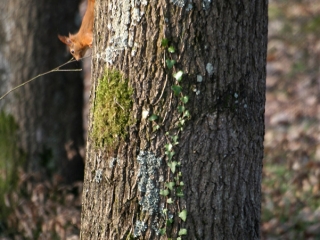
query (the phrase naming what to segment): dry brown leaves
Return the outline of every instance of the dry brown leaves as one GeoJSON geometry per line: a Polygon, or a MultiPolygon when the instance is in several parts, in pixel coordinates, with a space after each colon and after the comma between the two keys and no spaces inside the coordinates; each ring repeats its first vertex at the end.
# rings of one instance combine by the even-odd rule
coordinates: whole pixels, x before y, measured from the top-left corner
{"type": "Polygon", "coordinates": [[[320,239],[320,113],[320,3],[314,0],[290,1],[275,1],[270,1],[269,17],[269,37],[267,73],[266,114],[265,155],[263,175],[262,230],[263,239],[320,239]]]}
{"type": "Polygon", "coordinates": [[[73,240],[79,239],[80,220],[82,183],[78,182],[68,186],[62,184],[58,175],[54,176],[51,181],[45,179],[39,174],[27,174],[21,171],[19,175],[20,177],[17,189],[12,191],[5,196],[7,207],[13,209],[7,220],[7,237],[2,239],[32,239],[45,240],[50,239],[73,240]]]}

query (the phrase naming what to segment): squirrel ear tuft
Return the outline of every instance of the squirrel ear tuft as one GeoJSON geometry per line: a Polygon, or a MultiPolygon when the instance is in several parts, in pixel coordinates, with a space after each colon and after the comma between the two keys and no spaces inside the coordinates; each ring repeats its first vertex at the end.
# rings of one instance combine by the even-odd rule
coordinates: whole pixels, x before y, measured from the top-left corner
{"type": "Polygon", "coordinates": [[[67,46],[71,45],[72,42],[71,41],[69,37],[58,35],[58,37],[60,40],[61,41],[67,45],[69,45],[67,46]]]}

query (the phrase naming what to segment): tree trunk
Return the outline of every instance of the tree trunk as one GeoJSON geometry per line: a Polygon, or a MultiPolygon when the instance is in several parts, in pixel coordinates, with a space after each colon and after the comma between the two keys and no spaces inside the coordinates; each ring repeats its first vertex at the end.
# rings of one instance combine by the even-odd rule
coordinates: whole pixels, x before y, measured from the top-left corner
{"type": "Polygon", "coordinates": [[[138,2],[110,0],[96,2],[94,47],[92,65],[92,75],[93,81],[83,199],[81,239],[183,239],[260,239],[260,202],[263,150],[267,31],[267,1],[249,1],[235,2],[222,0],[197,2],[174,1],[146,1],[138,2]]]}
{"type": "MultiPolygon", "coordinates": [[[[7,113],[12,115],[19,126],[19,137],[21,146],[28,157],[28,170],[37,171],[44,166],[49,174],[56,170],[68,181],[79,180],[83,178],[83,161],[78,151],[83,145],[82,112],[82,97],[83,85],[79,72],[61,73],[51,73],[32,82],[11,93],[0,102],[1,109],[7,113]]],[[[57,38],[57,33],[64,34],[69,30],[75,29],[74,21],[79,1],[40,1],[32,0],[3,0],[1,6],[0,29],[1,39],[0,47],[1,59],[0,65],[1,71],[1,95],[10,89],[41,73],[48,71],[60,65],[70,59],[70,56],[65,54],[66,50],[64,46],[57,38]]],[[[79,64],[69,64],[66,68],[79,68],[79,64]]]]}

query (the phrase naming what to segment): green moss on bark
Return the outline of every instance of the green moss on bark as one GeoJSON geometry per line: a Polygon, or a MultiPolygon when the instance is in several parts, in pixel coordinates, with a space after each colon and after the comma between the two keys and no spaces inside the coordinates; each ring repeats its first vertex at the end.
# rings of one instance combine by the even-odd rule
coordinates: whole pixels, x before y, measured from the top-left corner
{"type": "Polygon", "coordinates": [[[99,81],[97,89],[94,110],[94,120],[92,136],[96,146],[101,147],[107,145],[111,146],[120,142],[127,136],[128,128],[134,122],[130,115],[132,107],[132,97],[133,89],[129,85],[129,80],[123,77],[123,76],[119,71],[111,69],[107,69],[102,79],[99,81]]]}

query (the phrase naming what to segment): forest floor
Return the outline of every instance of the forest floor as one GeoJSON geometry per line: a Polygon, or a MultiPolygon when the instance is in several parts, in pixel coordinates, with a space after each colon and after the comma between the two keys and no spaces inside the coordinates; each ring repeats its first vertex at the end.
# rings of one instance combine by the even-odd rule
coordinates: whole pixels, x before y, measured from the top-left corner
{"type": "Polygon", "coordinates": [[[278,239],[320,239],[320,1],[285,0],[283,1],[270,1],[269,10],[269,37],[268,50],[266,108],[265,118],[266,122],[265,143],[265,153],[262,191],[263,195],[262,206],[262,231],[263,239],[269,240],[278,239]]]}
{"type": "MultiPolygon", "coordinates": [[[[320,239],[320,0],[269,0],[269,39],[268,50],[266,107],[265,120],[266,124],[265,141],[265,152],[262,189],[262,217],[261,228],[263,240],[290,239],[320,239]]],[[[82,183],[76,183],[70,186],[61,186],[58,175],[49,181],[36,174],[32,175],[21,172],[19,176],[18,188],[5,198],[5,204],[14,209],[7,219],[6,227],[10,227],[6,232],[7,237],[0,236],[0,240],[19,239],[58,239],[75,240],[79,239],[82,183]]],[[[4,230],[0,220],[0,229],[4,230]]]]}

